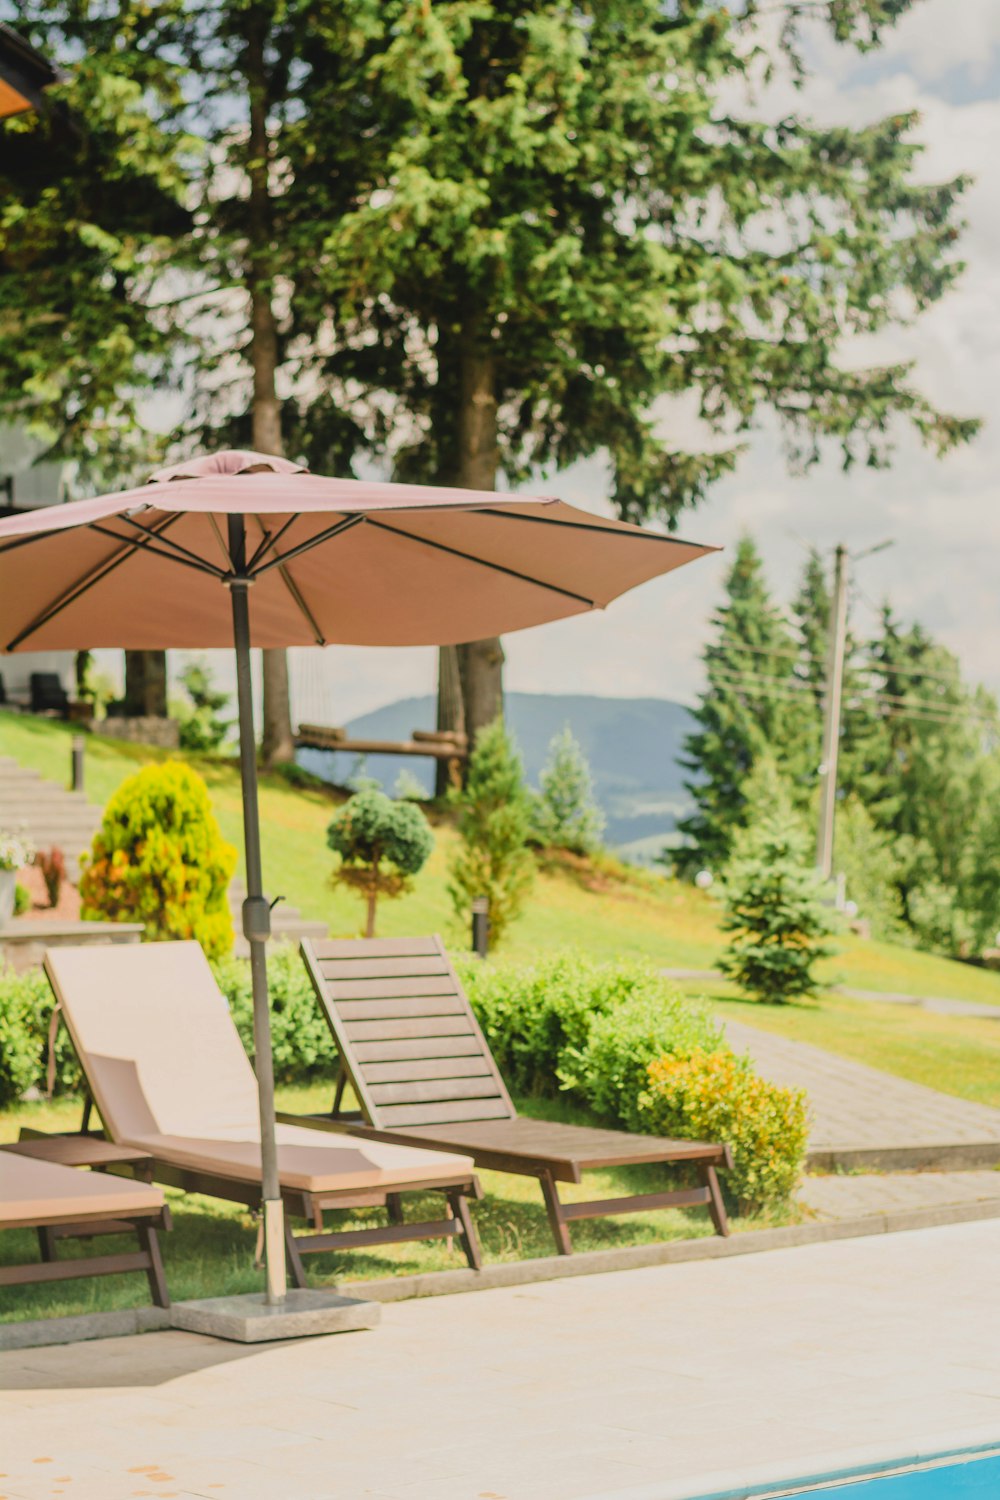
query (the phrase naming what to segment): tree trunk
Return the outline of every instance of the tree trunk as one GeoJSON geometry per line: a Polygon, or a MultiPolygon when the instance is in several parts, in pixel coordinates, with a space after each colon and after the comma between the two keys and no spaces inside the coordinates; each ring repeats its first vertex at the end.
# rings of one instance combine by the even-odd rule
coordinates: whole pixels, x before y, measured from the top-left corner
{"type": "Polygon", "coordinates": [[[125,687],[124,698],[127,715],[131,717],[154,717],[165,718],[168,712],[167,695],[167,660],[165,651],[125,651],[125,687]]]}
{"type": "MultiPolygon", "coordinates": [[[[439,652],[438,695],[436,728],[440,731],[466,732],[462,682],[459,670],[458,654],[456,646],[443,646],[439,652]]],[[[445,795],[451,783],[450,762],[439,758],[435,763],[435,796],[440,797],[445,795]]]]}
{"type": "MultiPolygon", "coordinates": [[[[498,464],[496,370],[495,355],[473,327],[464,330],[459,357],[460,365],[456,484],[465,488],[494,491],[498,464]]],[[[504,655],[500,639],[494,637],[461,645],[456,648],[464,709],[464,727],[472,747],[479,732],[503,710],[502,670],[504,655]]]]}
{"type": "Polygon", "coordinates": [[[375,936],[377,892],[374,888],[370,888],[367,894],[367,915],[365,936],[370,939],[375,936]]]}
{"type": "MultiPolygon", "coordinates": [[[[247,279],[251,303],[251,359],[253,371],[252,444],[255,451],[281,456],[283,452],[280,402],[275,389],[279,350],[269,259],[272,230],[269,185],[270,145],[267,132],[268,80],[264,51],[266,22],[259,13],[250,17],[247,34],[247,76],[250,92],[250,118],[248,175],[250,183],[247,279]]],[[[291,720],[287,653],[282,649],[263,650],[263,721],[262,758],[266,766],[293,761],[295,748],[291,720]]]]}

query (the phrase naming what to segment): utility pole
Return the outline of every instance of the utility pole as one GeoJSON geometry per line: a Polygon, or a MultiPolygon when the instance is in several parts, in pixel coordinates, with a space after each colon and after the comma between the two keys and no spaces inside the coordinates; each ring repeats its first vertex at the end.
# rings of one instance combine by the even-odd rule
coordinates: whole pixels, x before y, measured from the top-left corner
{"type": "Polygon", "coordinates": [[[834,580],[826,670],[826,686],[824,712],[822,760],[820,767],[820,811],[817,844],[817,867],[822,877],[829,881],[833,872],[835,807],[837,790],[837,769],[841,723],[843,684],[846,646],[848,553],[845,546],[839,544],[835,551],[834,580]]]}

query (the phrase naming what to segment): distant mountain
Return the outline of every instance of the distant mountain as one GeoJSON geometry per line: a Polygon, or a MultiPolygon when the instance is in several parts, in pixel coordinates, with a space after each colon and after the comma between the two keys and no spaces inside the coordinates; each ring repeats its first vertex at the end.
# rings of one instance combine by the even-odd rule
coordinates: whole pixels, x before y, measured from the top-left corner
{"type": "MultiPolygon", "coordinates": [[[[650,857],[673,832],[676,818],[687,810],[691,801],[683,786],[684,772],[678,761],[683,739],[693,725],[689,710],[679,703],[658,699],[622,699],[591,696],[512,693],[506,696],[506,716],[519,745],[529,782],[536,787],[553,737],[568,723],[584,750],[594,777],[596,793],[608,820],[608,844],[640,857],[650,857]]],[[[406,698],[350,721],[345,727],[354,738],[407,739],[414,729],[433,729],[435,721],[435,701],[431,696],[406,698]]],[[[391,791],[404,768],[430,792],[433,784],[433,762],[415,758],[369,756],[365,770],[391,791]]],[[[342,783],[350,776],[356,759],[349,754],[302,750],[298,757],[302,764],[330,781],[342,783]]]]}

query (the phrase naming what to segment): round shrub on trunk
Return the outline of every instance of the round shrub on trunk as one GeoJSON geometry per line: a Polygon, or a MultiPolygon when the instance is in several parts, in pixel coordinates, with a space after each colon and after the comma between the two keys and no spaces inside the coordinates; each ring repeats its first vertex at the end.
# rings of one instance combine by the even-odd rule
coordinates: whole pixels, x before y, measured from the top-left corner
{"type": "Polygon", "coordinates": [[[221,956],[233,947],[233,928],[227,890],[236,864],[237,850],[223,839],[204,780],[186,764],[172,761],[144,768],[123,782],[108,802],[80,881],[81,915],[87,919],[143,922],[148,940],[191,939],[198,941],[210,957],[221,956]]]}
{"type": "Polygon", "coordinates": [[[335,884],[343,883],[361,892],[366,899],[366,937],[374,937],[378,897],[396,898],[410,888],[413,878],[425,864],[433,848],[433,834],[423,813],[410,802],[393,800],[376,786],[368,785],[351,797],[331,820],[327,833],[328,844],[340,857],[340,864],[332,877],[335,884]]]}

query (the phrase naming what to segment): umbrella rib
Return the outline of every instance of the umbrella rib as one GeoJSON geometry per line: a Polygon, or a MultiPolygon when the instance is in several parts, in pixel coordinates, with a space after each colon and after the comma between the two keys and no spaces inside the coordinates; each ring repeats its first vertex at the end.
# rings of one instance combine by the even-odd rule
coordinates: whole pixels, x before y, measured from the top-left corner
{"type": "Polygon", "coordinates": [[[491,507],[482,507],[479,513],[537,524],[542,524],[623,537],[632,537],[646,541],[652,540],[702,551],[706,550],[703,544],[691,542],[676,537],[638,529],[631,531],[622,531],[597,523],[582,522],[561,520],[550,516],[529,514],[491,507]]]}
{"type": "Polygon", "coordinates": [[[248,567],[247,576],[253,579],[259,578],[274,568],[279,568],[295,558],[307,552],[369,518],[359,514],[352,514],[343,517],[335,524],[324,531],[292,548],[288,551],[255,568],[252,573],[248,567]]]}
{"type": "MultiPolygon", "coordinates": [[[[162,540],[165,547],[172,550],[168,553],[161,552],[157,555],[166,556],[171,560],[181,562],[186,561],[190,565],[210,573],[220,581],[226,576],[225,572],[190,550],[170,538],[166,538],[137,522],[131,516],[123,515],[122,520],[151,540],[162,540]]],[[[93,529],[99,529],[96,525],[93,529]]],[[[147,549],[154,551],[158,549],[147,549]]]]}
{"type": "MultiPolygon", "coordinates": [[[[182,565],[208,574],[219,582],[226,576],[224,572],[206,561],[200,560],[193,553],[187,556],[179,555],[179,551],[186,553],[187,549],[170,551],[151,545],[150,541],[136,541],[135,546],[150,555],[154,555],[176,564],[182,565]]],[[[97,523],[91,523],[88,529],[115,540],[130,544],[131,539],[97,523]]],[[[167,539],[168,545],[176,548],[177,544],[172,543],[167,539]]],[[[146,533],[151,539],[156,533],[146,533]]]]}
{"type": "Polygon", "coordinates": [[[533,576],[460,550],[439,542],[390,526],[369,516],[367,520],[370,525],[399,537],[445,553],[452,556],[557,594],[592,608],[596,607],[595,600],[533,576]]]}
{"type": "Polygon", "coordinates": [[[300,517],[300,512],[290,516],[282,526],[274,534],[265,530],[261,541],[249,560],[247,564],[247,571],[250,573],[266,552],[276,546],[292,524],[300,517]]]}
{"type": "MultiPolygon", "coordinates": [[[[280,577],[293,601],[312,631],[317,645],[325,646],[327,642],[299,587],[290,574],[286,566],[280,566],[278,570],[280,577]]],[[[279,539],[297,517],[292,517],[281,527],[276,535],[268,533],[258,515],[257,520],[263,533],[263,540],[258,546],[246,568],[247,574],[252,569],[254,559],[258,557],[279,539]]]]}
{"type": "MultiPolygon", "coordinates": [[[[125,543],[121,551],[93,568],[44,610],[22,631],[10,641],[5,649],[11,651],[100,582],[142,547],[148,546],[148,541],[142,538],[132,540],[116,537],[125,543]]],[[[157,537],[178,519],[178,514],[165,518],[160,531],[151,534],[157,537]]],[[[38,535],[52,535],[52,533],[42,533],[38,535]]],[[[91,525],[87,529],[96,529],[91,525]]]]}
{"type": "Polygon", "coordinates": [[[320,646],[325,646],[327,641],[298,586],[292,578],[286,567],[282,566],[279,570],[279,574],[295,604],[307,622],[314,635],[316,644],[320,646]]]}

